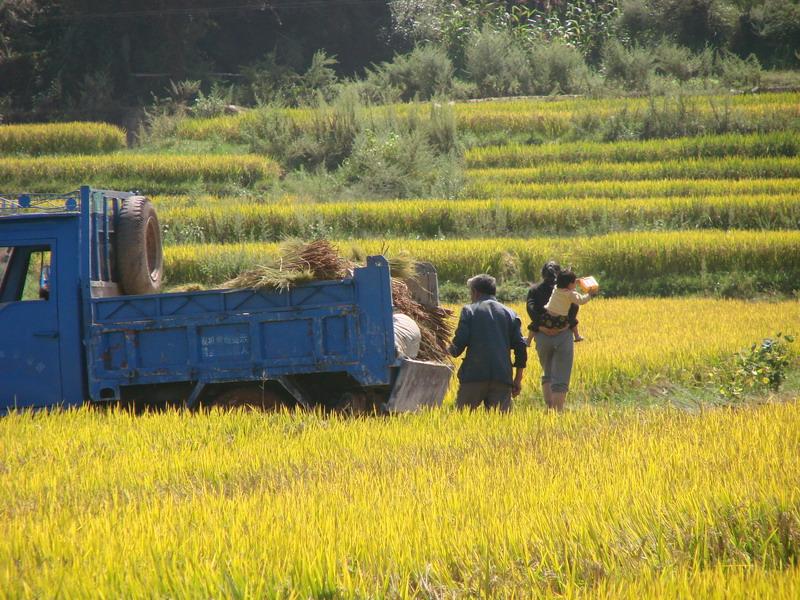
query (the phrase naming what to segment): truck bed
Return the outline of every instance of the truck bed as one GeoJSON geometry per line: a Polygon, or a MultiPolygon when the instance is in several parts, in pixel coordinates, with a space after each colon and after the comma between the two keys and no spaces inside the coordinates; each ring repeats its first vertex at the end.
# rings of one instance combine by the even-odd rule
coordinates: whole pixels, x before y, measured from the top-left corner
{"type": "Polygon", "coordinates": [[[184,382],[220,383],[230,381],[259,381],[309,373],[346,373],[363,387],[391,385],[391,367],[398,365],[393,336],[390,272],[386,258],[369,257],[367,266],[355,269],[353,277],[337,281],[312,282],[283,292],[262,289],[218,290],[93,299],[89,301],[86,338],[88,345],[89,396],[95,400],[119,399],[122,390],[127,386],[184,382]]]}

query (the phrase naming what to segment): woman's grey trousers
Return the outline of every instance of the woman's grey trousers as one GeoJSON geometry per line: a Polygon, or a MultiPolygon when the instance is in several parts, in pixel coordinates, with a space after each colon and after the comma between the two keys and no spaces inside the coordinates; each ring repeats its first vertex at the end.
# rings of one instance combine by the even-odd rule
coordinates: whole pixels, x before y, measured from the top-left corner
{"type": "Polygon", "coordinates": [[[571,329],[565,329],[559,334],[551,336],[541,332],[536,332],[534,338],[537,352],[543,372],[542,383],[549,383],[552,391],[558,393],[564,393],[568,392],[573,363],[574,347],[573,335],[571,329]]]}

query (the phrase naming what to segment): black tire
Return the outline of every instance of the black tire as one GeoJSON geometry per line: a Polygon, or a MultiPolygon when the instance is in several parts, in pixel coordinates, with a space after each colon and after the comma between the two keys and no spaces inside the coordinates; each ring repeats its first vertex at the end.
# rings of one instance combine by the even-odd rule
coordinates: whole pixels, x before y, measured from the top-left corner
{"type": "Polygon", "coordinates": [[[116,233],[116,260],[118,279],[123,293],[127,295],[151,294],[159,291],[163,275],[163,255],[160,229],[155,209],[146,197],[132,196],[122,201],[116,233]]]}

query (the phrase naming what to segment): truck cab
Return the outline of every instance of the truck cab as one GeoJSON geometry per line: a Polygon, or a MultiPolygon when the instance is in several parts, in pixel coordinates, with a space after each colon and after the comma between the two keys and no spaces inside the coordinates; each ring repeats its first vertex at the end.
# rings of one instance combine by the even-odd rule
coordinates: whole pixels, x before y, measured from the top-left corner
{"type": "Polygon", "coordinates": [[[440,404],[450,380],[449,366],[403,359],[395,349],[389,264],[383,256],[368,257],[367,266],[355,269],[352,278],[314,282],[283,291],[245,289],[160,293],[161,249],[155,210],[142,198],[132,193],[84,188],[73,194],[0,196],[0,410],[78,406],[84,403],[134,402],[140,405],[178,404],[193,407],[212,404],[260,403],[266,407],[284,404],[337,406],[350,401],[377,411],[410,410],[440,404]]]}

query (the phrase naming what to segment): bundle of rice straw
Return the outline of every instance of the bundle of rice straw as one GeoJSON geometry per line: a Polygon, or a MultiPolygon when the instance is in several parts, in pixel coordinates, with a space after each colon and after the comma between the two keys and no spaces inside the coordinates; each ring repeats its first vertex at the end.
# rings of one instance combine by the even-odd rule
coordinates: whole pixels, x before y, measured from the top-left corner
{"type": "Polygon", "coordinates": [[[337,248],[327,240],[319,240],[304,242],[294,239],[283,241],[279,247],[277,257],[269,263],[257,266],[224,283],[225,288],[269,288],[284,291],[298,284],[313,281],[335,280],[347,277],[353,265],[348,261],[340,256],[337,248]]]}
{"type": "Polygon", "coordinates": [[[443,363],[449,363],[451,359],[448,348],[453,332],[453,328],[450,310],[440,307],[433,308],[424,306],[413,299],[406,283],[399,279],[392,277],[392,297],[394,306],[397,311],[411,317],[419,326],[421,333],[420,349],[416,359],[423,361],[431,361],[443,363]]]}

